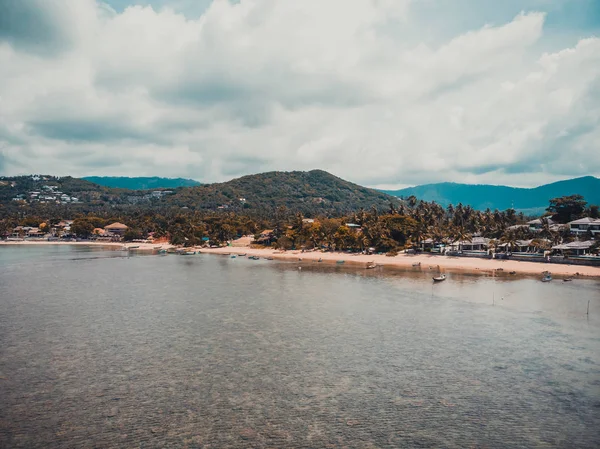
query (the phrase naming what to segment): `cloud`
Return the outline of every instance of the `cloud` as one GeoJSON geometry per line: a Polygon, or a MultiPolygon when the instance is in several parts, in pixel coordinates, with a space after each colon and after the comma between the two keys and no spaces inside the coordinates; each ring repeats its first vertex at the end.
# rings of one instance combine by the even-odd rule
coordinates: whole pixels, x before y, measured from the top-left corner
{"type": "MultiPolygon", "coordinates": [[[[476,17],[469,17],[469,29],[446,28],[440,35],[427,26],[443,17],[449,24],[463,13],[422,9],[427,2],[377,0],[280,2],[275,0],[211,1],[191,12],[191,3],[162,0],[126,7],[123,1],[109,5],[91,0],[0,2],[0,104],[0,147],[3,173],[46,172],[61,175],[155,175],[192,177],[208,183],[258,171],[320,168],[366,185],[402,185],[451,180],[529,185],[581,174],[600,174],[600,110],[600,39],[590,36],[567,45],[545,32],[546,11],[509,13],[505,4],[500,22],[481,21],[475,26],[476,17]]],[[[565,5],[560,0],[547,10],[550,15],[565,5]]]]}

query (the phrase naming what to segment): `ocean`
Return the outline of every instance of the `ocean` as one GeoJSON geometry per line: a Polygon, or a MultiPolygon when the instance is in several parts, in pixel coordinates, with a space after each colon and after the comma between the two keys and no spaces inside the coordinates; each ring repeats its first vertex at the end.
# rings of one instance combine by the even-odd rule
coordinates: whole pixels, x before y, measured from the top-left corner
{"type": "Polygon", "coordinates": [[[0,448],[326,448],[600,448],[600,282],[592,280],[541,283],[538,278],[449,274],[447,282],[432,284],[430,270],[378,268],[374,270],[303,262],[282,262],[209,255],[181,256],[132,255],[115,249],[41,245],[0,247],[0,448]]]}

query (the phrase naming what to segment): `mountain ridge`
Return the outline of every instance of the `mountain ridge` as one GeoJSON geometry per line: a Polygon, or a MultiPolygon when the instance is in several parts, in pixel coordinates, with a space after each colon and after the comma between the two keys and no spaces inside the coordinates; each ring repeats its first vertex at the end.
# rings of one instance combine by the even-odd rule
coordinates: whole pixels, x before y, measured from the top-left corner
{"type": "Polygon", "coordinates": [[[293,171],[289,172],[275,171],[243,176],[226,182],[210,184],[180,190],[164,199],[169,203],[199,209],[207,209],[222,208],[227,209],[252,208],[274,210],[283,206],[291,210],[307,213],[341,213],[374,206],[381,209],[389,207],[390,202],[398,201],[398,199],[375,189],[368,188],[345,180],[322,170],[313,170],[309,171],[293,171]]]}
{"type": "Polygon", "coordinates": [[[421,185],[398,190],[381,190],[393,196],[406,198],[413,195],[418,199],[426,201],[435,201],[444,206],[461,203],[479,210],[492,209],[505,210],[512,207],[521,211],[543,211],[548,205],[550,199],[566,195],[581,194],[589,204],[600,204],[600,179],[593,176],[586,176],[554,182],[531,188],[523,188],[500,185],[478,184],[467,184],[446,182],[421,185]]]}

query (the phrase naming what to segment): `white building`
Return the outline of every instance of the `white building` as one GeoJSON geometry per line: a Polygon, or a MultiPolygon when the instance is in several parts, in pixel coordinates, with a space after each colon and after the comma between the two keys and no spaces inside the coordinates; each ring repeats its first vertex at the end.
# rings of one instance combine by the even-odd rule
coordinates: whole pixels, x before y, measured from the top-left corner
{"type": "Polygon", "coordinates": [[[588,232],[588,231],[595,235],[600,234],[600,219],[596,219],[588,217],[582,218],[568,223],[571,233],[578,234],[583,234],[588,232]]]}

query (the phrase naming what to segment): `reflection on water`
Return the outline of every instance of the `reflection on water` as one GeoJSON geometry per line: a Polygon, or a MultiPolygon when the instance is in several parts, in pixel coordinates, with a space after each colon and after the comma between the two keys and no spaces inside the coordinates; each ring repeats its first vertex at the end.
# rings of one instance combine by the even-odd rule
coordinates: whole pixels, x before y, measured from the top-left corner
{"type": "Polygon", "coordinates": [[[22,249],[0,247],[0,447],[33,448],[112,447],[488,447],[492,448],[533,447],[597,448],[600,444],[600,287],[594,280],[543,284],[535,279],[487,278],[450,273],[448,281],[433,286],[429,270],[364,270],[304,262],[302,272],[296,263],[281,263],[211,256],[111,258],[119,252],[47,247],[25,254],[22,249]],[[584,315],[590,299],[590,317],[584,315]]]}

